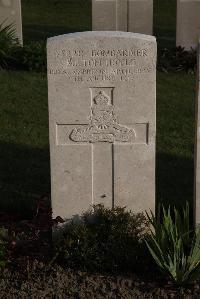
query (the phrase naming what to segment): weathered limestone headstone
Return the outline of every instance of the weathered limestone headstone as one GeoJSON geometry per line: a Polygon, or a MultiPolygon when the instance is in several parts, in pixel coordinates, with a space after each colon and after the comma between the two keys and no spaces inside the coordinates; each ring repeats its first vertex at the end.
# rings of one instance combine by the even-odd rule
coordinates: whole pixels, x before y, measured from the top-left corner
{"type": "Polygon", "coordinates": [[[195,186],[194,195],[195,199],[194,210],[195,222],[199,227],[200,223],[200,42],[199,40],[198,53],[198,79],[197,83],[198,83],[197,89],[197,93],[196,112],[196,131],[195,150],[195,163],[194,167],[195,171],[195,186]]]}
{"type": "Polygon", "coordinates": [[[21,44],[23,43],[22,32],[22,28],[21,9],[21,0],[0,0],[0,23],[1,25],[4,21],[5,22],[4,25],[6,26],[12,23],[14,27],[16,30],[16,34],[21,44]]]}
{"type": "Polygon", "coordinates": [[[177,23],[176,42],[176,46],[180,46],[185,48],[187,50],[191,50],[191,48],[195,49],[197,47],[199,36],[200,38],[200,0],[177,0],[177,23]]]}
{"type": "Polygon", "coordinates": [[[113,31],[127,31],[132,32],[152,35],[153,29],[153,0],[92,0],[92,26],[94,31],[98,30],[113,31]]]}
{"type": "Polygon", "coordinates": [[[52,201],[53,215],[69,218],[86,210],[93,204],[103,203],[106,207],[123,206],[136,212],[152,209],[154,212],[155,202],[155,121],[156,54],[156,42],[154,37],[139,34],[116,32],[86,32],[64,35],[48,39],[48,86],[50,137],[51,167],[52,201]]]}

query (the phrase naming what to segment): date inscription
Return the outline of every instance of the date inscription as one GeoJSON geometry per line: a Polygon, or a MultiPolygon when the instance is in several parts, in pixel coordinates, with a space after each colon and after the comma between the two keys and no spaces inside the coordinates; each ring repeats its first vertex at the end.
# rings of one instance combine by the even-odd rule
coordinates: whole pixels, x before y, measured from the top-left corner
{"type": "Polygon", "coordinates": [[[47,72],[51,75],[64,75],[68,82],[78,83],[106,81],[114,82],[123,81],[134,81],[137,75],[151,73],[156,68],[149,56],[148,49],[143,49],[101,49],[99,50],[93,49],[86,53],[81,49],[68,50],[66,49],[56,50],[54,54],[54,58],[56,62],[54,68],[50,67],[47,72]]]}

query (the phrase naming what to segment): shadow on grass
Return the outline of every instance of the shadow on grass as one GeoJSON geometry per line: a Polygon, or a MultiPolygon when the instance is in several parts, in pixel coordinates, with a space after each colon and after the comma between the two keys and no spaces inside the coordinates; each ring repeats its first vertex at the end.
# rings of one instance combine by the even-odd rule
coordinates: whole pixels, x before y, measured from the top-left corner
{"type": "Polygon", "coordinates": [[[50,173],[49,150],[48,148],[44,149],[31,148],[21,145],[0,143],[0,200],[0,208],[1,212],[12,212],[19,213],[25,216],[29,215],[31,216],[35,211],[35,205],[37,200],[44,194],[50,194],[50,173]]]}
{"type": "Polygon", "coordinates": [[[181,207],[185,206],[185,202],[188,201],[192,205],[193,200],[194,168],[194,164],[193,159],[186,158],[173,155],[169,155],[164,153],[157,153],[156,166],[156,174],[157,204],[161,203],[170,204],[171,206],[175,205],[177,207],[181,207]]]}
{"type": "MultiPolygon", "coordinates": [[[[0,143],[0,208],[1,212],[14,212],[26,215],[31,215],[35,210],[36,201],[44,194],[50,194],[50,171],[49,148],[40,149],[38,148],[32,148],[20,145],[0,143]]],[[[193,193],[193,160],[170,155],[163,153],[157,153],[156,177],[157,199],[157,203],[174,204],[178,207],[182,207],[186,200],[192,203],[193,193]]]]}

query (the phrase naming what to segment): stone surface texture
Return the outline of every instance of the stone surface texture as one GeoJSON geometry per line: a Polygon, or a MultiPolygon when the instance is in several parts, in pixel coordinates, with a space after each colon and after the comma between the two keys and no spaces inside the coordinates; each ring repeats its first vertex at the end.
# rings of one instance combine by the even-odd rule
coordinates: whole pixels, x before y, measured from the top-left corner
{"type": "Polygon", "coordinates": [[[200,0],[177,0],[177,20],[176,41],[176,45],[179,46],[183,47],[187,50],[191,50],[191,48],[196,49],[198,44],[198,40],[200,36],[200,0]]]}
{"type": "Polygon", "coordinates": [[[92,26],[94,31],[103,30],[121,31],[125,31],[146,34],[152,35],[153,29],[153,0],[92,0],[92,26]]]}
{"type": "Polygon", "coordinates": [[[16,30],[16,34],[21,44],[23,43],[22,31],[22,27],[21,8],[21,0],[0,0],[0,24],[2,24],[4,22],[5,27],[6,26],[10,24],[14,24],[13,25],[16,30]]]}
{"type": "Polygon", "coordinates": [[[48,55],[48,87],[49,109],[51,170],[52,205],[54,217],[59,216],[67,219],[79,214],[86,210],[94,204],[103,203],[106,207],[123,206],[136,212],[155,209],[155,140],[156,130],[155,126],[156,92],[156,41],[154,37],[145,35],[121,32],[89,32],[69,34],[48,39],[47,49],[48,55]]]}

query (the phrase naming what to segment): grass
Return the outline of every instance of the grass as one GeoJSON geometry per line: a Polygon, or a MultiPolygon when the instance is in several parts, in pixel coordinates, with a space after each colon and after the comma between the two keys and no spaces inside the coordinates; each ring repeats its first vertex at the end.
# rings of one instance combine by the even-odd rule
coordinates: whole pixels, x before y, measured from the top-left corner
{"type": "MultiPolygon", "coordinates": [[[[1,100],[0,105],[1,131],[0,138],[0,179],[1,183],[0,190],[0,207],[3,209],[9,208],[20,211],[25,209],[31,211],[35,200],[42,194],[50,194],[50,179],[48,127],[47,86],[46,75],[41,73],[21,72],[10,72],[2,71],[0,75],[1,86],[0,93],[1,100]]],[[[193,190],[193,158],[194,124],[195,82],[195,75],[158,73],[157,92],[157,198],[162,201],[173,202],[181,205],[183,200],[192,200],[193,190]]]]}
{"type": "Polygon", "coordinates": [[[157,97],[157,199],[166,202],[182,205],[185,200],[189,200],[191,203],[193,196],[193,161],[194,139],[194,123],[195,105],[196,79],[195,75],[190,75],[182,73],[177,74],[173,73],[166,74],[164,73],[158,73],[157,92],[157,97]]]}
{"type": "Polygon", "coordinates": [[[44,40],[49,37],[66,33],[74,32],[85,31],[91,30],[91,0],[22,0],[23,29],[24,38],[26,42],[38,40],[44,40]]]}
{"type": "Polygon", "coordinates": [[[24,209],[31,212],[34,202],[41,194],[50,192],[50,187],[49,154],[48,131],[47,87],[46,74],[36,74],[28,72],[11,72],[1,71],[0,76],[1,85],[0,96],[1,99],[0,106],[1,132],[0,137],[0,163],[1,167],[0,174],[0,179],[1,185],[0,187],[1,209],[5,210],[9,209],[20,212],[24,209]]]}
{"type": "MultiPolygon", "coordinates": [[[[1,86],[0,93],[0,116],[1,120],[0,143],[0,209],[7,209],[26,213],[31,212],[35,201],[42,193],[50,193],[50,176],[48,130],[47,87],[46,74],[27,72],[12,72],[0,71],[1,86]]],[[[193,153],[194,131],[194,110],[196,81],[195,76],[182,73],[158,73],[157,92],[157,199],[162,201],[180,204],[186,200],[192,200],[193,192],[193,153]]],[[[35,40],[44,40],[48,37],[64,33],[87,30],[91,30],[91,0],[22,0],[23,29],[25,43],[35,40]]],[[[173,47],[175,43],[175,25],[176,5],[174,0],[154,0],[154,32],[158,39],[158,47],[173,47]]]]}
{"type": "MultiPolygon", "coordinates": [[[[65,33],[91,30],[92,26],[91,13],[91,4],[92,0],[22,0],[23,31],[25,43],[35,40],[44,40],[48,37],[65,33]]],[[[154,33],[158,40],[158,44],[163,47],[175,47],[176,16],[176,0],[154,0],[154,33]]]]}

